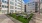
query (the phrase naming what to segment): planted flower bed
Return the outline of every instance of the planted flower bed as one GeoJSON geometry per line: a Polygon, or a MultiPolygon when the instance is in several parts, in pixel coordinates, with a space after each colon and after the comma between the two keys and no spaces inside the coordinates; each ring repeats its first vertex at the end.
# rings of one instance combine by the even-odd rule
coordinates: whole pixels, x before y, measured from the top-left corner
{"type": "Polygon", "coordinates": [[[28,19],[26,18],[22,18],[24,17],[19,15],[18,17],[17,14],[13,13],[14,14],[9,14],[10,16],[24,23],[29,23],[29,22],[31,19],[33,15],[31,12],[29,19],[28,17],[28,19]]]}

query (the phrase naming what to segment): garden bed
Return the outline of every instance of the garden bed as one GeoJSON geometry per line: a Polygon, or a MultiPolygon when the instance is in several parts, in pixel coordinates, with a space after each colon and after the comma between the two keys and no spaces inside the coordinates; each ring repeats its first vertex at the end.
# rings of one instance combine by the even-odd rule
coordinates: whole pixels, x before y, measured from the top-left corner
{"type": "Polygon", "coordinates": [[[29,23],[29,22],[31,19],[33,15],[34,14],[30,14],[30,16],[27,20],[27,18],[23,18],[23,16],[18,16],[15,14],[9,14],[10,16],[24,23],[29,23]]]}

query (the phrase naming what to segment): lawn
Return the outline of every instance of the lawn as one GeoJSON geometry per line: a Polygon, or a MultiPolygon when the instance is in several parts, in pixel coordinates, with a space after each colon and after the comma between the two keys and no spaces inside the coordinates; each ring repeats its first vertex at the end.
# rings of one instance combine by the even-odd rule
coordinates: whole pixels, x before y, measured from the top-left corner
{"type": "Polygon", "coordinates": [[[28,19],[24,18],[22,17],[24,16],[16,16],[16,14],[14,12],[13,14],[9,14],[10,16],[24,23],[29,23],[29,22],[31,19],[33,15],[34,14],[30,14],[30,17],[28,19]]]}

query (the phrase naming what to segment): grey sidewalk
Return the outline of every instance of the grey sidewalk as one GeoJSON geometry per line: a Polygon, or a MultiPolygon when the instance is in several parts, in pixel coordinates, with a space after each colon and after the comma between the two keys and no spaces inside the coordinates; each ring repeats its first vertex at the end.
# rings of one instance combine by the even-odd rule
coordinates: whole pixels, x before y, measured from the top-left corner
{"type": "Polygon", "coordinates": [[[23,23],[7,15],[2,14],[4,15],[0,14],[0,23],[23,23]]]}
{"type": "Polygon", "coordinates": [[[6,16],[8,17],[13,21],[16,23],[23,23],[19,21],[14,18],[13,18],[8,15],[6,16]]]}
{"type": "Polygon", "coordinates": [[[0,14],[0,23],[14,23],[12,20],[5,15],[4,14],[0,14]]]}

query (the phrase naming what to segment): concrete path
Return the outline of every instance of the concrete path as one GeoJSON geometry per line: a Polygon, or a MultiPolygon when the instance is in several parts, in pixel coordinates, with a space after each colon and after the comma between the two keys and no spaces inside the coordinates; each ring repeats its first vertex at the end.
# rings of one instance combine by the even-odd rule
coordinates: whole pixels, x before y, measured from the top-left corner
{"type": "Polygon", "coordinates": [[[35,13],[35,14],[32,19],[30,23],[38,23],[42,23],[42,13],[38,14],[40,13],[35,13]],[[33,21],[34,22],[32,22],[32,21],[33,21]]]}
{"type": "Polygon", "coordinates": [[[5,15],[3,14],[4,15],[0,14],[0,23],[14,23],[12,20],[5,15]]]}
{"type": "Polygon", "coordinates": [[[8,15],[6,16],[8,17],[13,21],[16,23],[22,23],[22,22],[8,15]]]}

